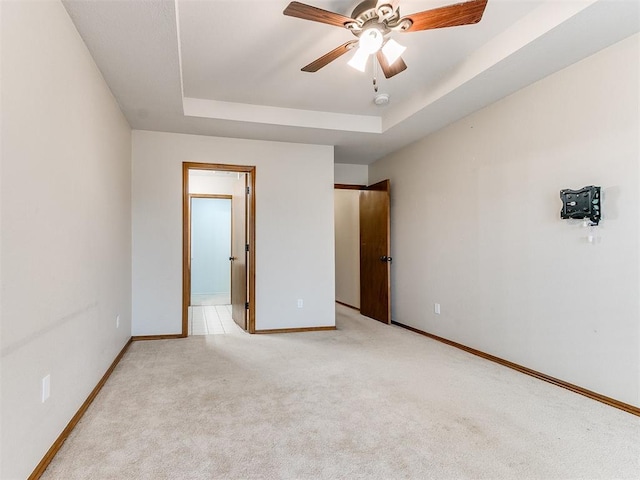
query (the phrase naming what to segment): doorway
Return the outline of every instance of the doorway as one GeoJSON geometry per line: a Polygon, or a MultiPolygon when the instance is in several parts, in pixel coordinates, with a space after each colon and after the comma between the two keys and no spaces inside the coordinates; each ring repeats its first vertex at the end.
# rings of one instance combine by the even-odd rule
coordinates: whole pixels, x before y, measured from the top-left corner
{"type": "Polygon", "coordinates": [[[336,302],[358,310],[363,315],[387,324],[391,322],[391,282],[390,229],[390,182],[386,179],[371,186],[335,184],[336,278],[336,302]]]}
{"type": "Polygon", "coordinates": [[[203,171],[191,170],[190,175],[190,185],[190,214],[191,252],[190,256],[191,272],[191,291],[189,309],[189,335],[223,334],[235,331],[237,327],[232,319],[231,308],[231,271],[229,258],[231,254],[232,214],[231,202],[233,196],[217,193],[193,193],[193,191],[220,191],[236,180],[228,175],[221,176],[216,171],[203,171]],[[217,174],[216,182],[203,182],[201,176],[210,177],[217,174]],[[206,188],[194,188],[194,183],[205,184],[206,188]]]}
{"type": "Polygon", "coordinates": [[[207,164],[184,162],[183,167],[183,282],[182,337],[192,334],[223,333],[225,321],[232,321],[248,333],[255,333],[255,251],[253,247],[255,242],[255,167],[218,164],[207,164]],[[208,324],[202,324],[208,311],[208,324]]]}

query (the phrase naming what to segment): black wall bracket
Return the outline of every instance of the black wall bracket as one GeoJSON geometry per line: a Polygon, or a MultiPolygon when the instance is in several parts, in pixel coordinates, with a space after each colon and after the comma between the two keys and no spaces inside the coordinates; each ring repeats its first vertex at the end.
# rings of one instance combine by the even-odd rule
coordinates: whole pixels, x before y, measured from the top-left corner
{"type": "Polygon", "coordinates": [[[598,225],[601,218],[602,207],[601,200],[601,188],[598,186],[586,186],[578,190],[564,189],[560,191],[560,197],[563,204],[561,214],[561,219],[582,219],[589,218],[592,225],[598,225]]]}

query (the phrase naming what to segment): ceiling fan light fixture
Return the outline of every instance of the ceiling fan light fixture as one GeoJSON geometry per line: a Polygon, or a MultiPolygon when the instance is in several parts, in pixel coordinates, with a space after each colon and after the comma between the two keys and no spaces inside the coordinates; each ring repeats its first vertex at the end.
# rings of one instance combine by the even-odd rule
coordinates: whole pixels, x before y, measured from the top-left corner
{"type": "Polygon", "coordinates": [[[367,52],[367,54],[372,54],[376,52],[381,48],[384,41],[384,37],[382,32],[377,28],[368,28],[362,32],[359,37],[359,48],[367,52]]]}
{"type": "Polygon", "coordinates": [[[382,51],[389,65],[393,65],[404,52],[407,48],[390,38],[383,47],[382,51]]]}
{"type": "Polygon", "coordinates": [[[358,47],[355,52],[351,59],[349,60],[348,65],[349,65],[359,71],[364,72],[366,68],[367,62],[370,54],[361,47],[358,47]]]}
{"type": "Polygon", "coordinates": [[[349,41],[315,60],[300,70],[307,72],[316,72],[345,53],[358,43],[358,48],[349,64],[361,71],[365,71],[368,55],[376,54],[377,61],[387,79],[407,70],[407,66],[400,55],[406,49],[393,41],[388,41],[391,34],[398,31],[412,32],[476,24],[482,19],[488,0],[468,0],[414,13],[401,18],[399,4],[402,0],[359,0],[350,17],[292,0],[284,11],[284,15],[348,29],[358,39],[349,41]]]}

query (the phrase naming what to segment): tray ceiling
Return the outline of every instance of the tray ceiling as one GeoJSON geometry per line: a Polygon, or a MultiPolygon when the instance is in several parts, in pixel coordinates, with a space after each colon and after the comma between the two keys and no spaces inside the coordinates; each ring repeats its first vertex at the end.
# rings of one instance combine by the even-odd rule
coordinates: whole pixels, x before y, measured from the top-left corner
{"type": "MultiPolygon", "coordinates": [[[[316,73],[301,72],[299,68],[354,37],[348,30],[282,15],[288,1],[206,0],[149,1],[67,0],[63,2],[133,129],[138,129],[293,142],[335,145],[336,162],[367,164],[468,114],[640,30],[640,9],[637,0],[518,1],[489,0],[483,19],[479,24],[428,31],[394,34],[395,39],[408,47],[403,57],[409,69],[388,80],[378,73],[379,92],[390,94],[390,103],[383,107],[374,105],[373,68],[361,73],[348,66],[349,52],[316,73]]],[[[402,13],[411,13],[454,3],[440,0],[400,1],[402,13]]],[[[358,1],[308,1],[312,5],[349,16],[358,1]]]]}

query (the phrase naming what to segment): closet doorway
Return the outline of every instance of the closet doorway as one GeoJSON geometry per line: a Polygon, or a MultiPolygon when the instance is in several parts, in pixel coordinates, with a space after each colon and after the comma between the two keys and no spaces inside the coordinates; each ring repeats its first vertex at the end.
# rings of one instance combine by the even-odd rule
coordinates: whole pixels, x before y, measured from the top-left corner
{"type": "Polygon", "coordinates": [[[335,185],[334,203],[335,207],[336,259],[336,302],[358,310],[363,315],[387,324],[391,323],[391,281],[390,212],[390,180],[384,180],[372,185],[335,185]]]}

